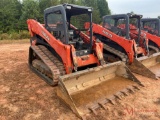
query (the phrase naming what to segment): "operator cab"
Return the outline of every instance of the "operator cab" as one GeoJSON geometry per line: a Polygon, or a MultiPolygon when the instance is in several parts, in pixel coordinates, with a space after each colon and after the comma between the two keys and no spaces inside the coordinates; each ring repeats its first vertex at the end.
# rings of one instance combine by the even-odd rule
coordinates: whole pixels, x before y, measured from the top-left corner
{"type": "MultiPolygon", "coordinates": [[[[147,40],[145,36],[145,34],[141,34],[141,21],[142,15],[128,13],[128,14],[111,15],[107,15],[103,17],[103,27],[105,27],[112,32],[113,32],[119,36],[121,36],[127,39],[128,40],[134,40],[136,43],[136,47],[138,48],[135,55],[136,57],[139,56],[143,56],[144,54],[144,50],[146,53],[150,53],[148,51],[148,44],[147,40]],[[106,24],[109,24],[110,28],[107,28],[106,24]]],[[[115,45],[116,47],[116,42],[115,45]]]]}
{"type": "Polygon", "coordinates": [[[120,25],[124,25],[125,27],[128,23],[129,25],[129,20],[128,16],[124,15],[126,14],[121,14],[119,15],[107,15],[103,17],[103,27],[104,27],[114,33],[120,36],[121,36],[125,37],[129,39],[128,31],[129,31],[127,27],[124,28],[124,29],[117,27],[120,25]],[[126,32],[123,32],[124,31],[126,32]]]}
{"type": "MultiPolygon", "coordinates": [[[[142,17],[142,15],[140,15],[128,13],[128,14],[111,15],[107,15],[103,17],[103,27],[104,27],[118,35],[126,38],[127,39],[132,39],[130,35],[130,33],[129,35],[131,29],[135,29],[139,31],[138,39],[141,39],[139,38],[141,33],[139,32],[141,32],[140,27],[141,29],[140,24],[140,20],[142,17]]],[[[140,40],[135,40],[138,41],[140,40]]]]}
{"type": "Polygon", "coordinates": [[[65,44],[72,45],[73,45],[76,50],[76,55],[81,56],[89,54],[93,52],[92,49],[92,27],[92,9],[91,7],[87,7],[70,4],[62,4],[64,5],[60,5],[48,8],[44,11],[45,22],[45,26],[48,31],[51,32],[56,39],[59,40],[65,44]],[[89,29],[87,29],[84,28],[84,23],[86,22],[90,22],[90,31],[91,29],[89,41],[86,41],[84,37],[83,38],[83,33],[89,29]]]}

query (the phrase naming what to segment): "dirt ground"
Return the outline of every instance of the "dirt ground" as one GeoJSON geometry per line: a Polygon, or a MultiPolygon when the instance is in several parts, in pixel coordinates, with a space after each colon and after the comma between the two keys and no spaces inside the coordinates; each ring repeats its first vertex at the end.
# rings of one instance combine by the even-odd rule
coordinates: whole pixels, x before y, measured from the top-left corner
{"type": "MultiPolygon", "coordinates": [[[[78,120],[78,118],[73,114],[71,110],[66,107],[56,96],[55,87],[51,87],[48,85],[36,75],[30,71],[27,64],[29,43],[22,43],[24,44],[17,43],[12,44],[0,44],[0,120],[78,120]]],[[[116,103],[116,105],[108,105],[108,110],[102,110],[98,111],[98,115],[92,115],[86,119],[93,120],[160,120],[160,80],[157,81],[137,75],[136,75],[143,83],[145,86],[139,91],[124,98],[116,103]]]]}

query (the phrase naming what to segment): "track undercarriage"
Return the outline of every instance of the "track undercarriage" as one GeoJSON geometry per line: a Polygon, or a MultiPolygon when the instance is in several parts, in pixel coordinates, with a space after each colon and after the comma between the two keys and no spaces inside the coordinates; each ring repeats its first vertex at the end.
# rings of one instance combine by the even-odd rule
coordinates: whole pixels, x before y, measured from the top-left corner
{"type": "Polygon", "coordinates": [[[152,49],[151,54],[148,56],[144,56],[137,58],[134,59],[133,63],[129,64],[128,61],[128,56],[124,53],[108,45],[104,44],[104,50],[111,53],[108,57],[105,57],[106,56],[108,55],[106,54],[105,53],[104,51],[104,56],[105,60],[105,61],[109,63],[112,62],[121,61],[125,62],[128,68],[133,72],[137,74],[139,74],[145,76],[149,78],[155,79],[159,79],[158,78],[160,75],[158,68],[160,61],[159,59],[160,57],[159,49],[155,47],[150,45],[150,49],[152,49]],[[110,61],[110,56],[111,56],[112,57],[112,61],[110,61]]]}
{"type": "Polygon", "coordinates": [[[62,62],[59,61],[46,47],[42,45],[37,45],[39,46],[31,46],[29,49],[29,65],[32,71],[33,71],[45,80],[49,85],[54,86],[58,84],[58,78],[60,75],[64,75],[65,74],[65,70],[62,62]]]}

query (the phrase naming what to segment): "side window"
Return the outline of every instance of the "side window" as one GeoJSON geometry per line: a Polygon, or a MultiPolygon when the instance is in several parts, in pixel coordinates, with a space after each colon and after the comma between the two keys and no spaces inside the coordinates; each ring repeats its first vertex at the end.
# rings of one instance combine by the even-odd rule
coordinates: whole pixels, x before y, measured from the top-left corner
{"type": "Polygon", "coordinates": [[[143,27],[143,29],[149,31],[147,30],[151,30],[151,23],[149,22],[144,22],[143,27]]]}
{"type": "Polygon", "coordinates": [[[117,24],[117,26],[124,25],[125,25],[126,21],[126,19],[118,19],[117,24]]]}
{"type": "Polygon", "coordinates": [[[103,26],[108,29],[111,29],[112,25],[113,27],[115,23],[115,20],[111,18],[106,18],[104,21],[103,26]]]}
{"type": "Polygon", "coordinates": [[[60,11],[56,11],[56,12],[51,13],[47,15],[47,26],[49,26],[51,28],[57,28],[58,24],[63,24],[63,20],[62,15],[60,11]]]}
{"type": "Polygon", "coordinates": [[[62,41],[64,44],[66,42],[65,33],[64,25],[63,20],[63,15],[60,10],[56,11],[50,13],[46,16],[46,20],[47,28],[49,27],[50,29],[49,30],[56,39],[62,41]]]}
{"type": "Polygon", "coordinates": [[[71,17],[71,21],[70,21],[72,25],[76,26],[78,29],[86,29],[84,27],[84,23],[87,22],[91,21],[90,20],[90,18],[88,14],[83,14],[79,15],[76,15],[71,17]]]}
{"type": "Polygon", "coordinates": [[[136,27],[138,27],[138,19],[136,18],[130,18],[130,24],[136,27]]]}
{"type": "Polygon", "coordinates": [[[145,22],[143,26],[143,28],[148,29],[148,27],[151,25],[147,22],[145,22]]]}
{"type": "Polygon", "coordinates": [[[151,23],[151,27],[152,29],[156,29],[156,24],[155,23],[151,23]]]}

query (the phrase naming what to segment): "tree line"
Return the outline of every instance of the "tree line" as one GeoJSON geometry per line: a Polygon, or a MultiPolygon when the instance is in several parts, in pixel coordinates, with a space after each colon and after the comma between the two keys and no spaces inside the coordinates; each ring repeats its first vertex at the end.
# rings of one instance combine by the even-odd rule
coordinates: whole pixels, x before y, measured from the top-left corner
{"type": "Polygon", "coordinates": [[[48,8],[48,7],[57,5],[65,3],[75,4],[80,5],[86,6],[93,7],[94,11],[93,12],[93,22],[98,23],[102,22],[101,21],[102,16],[106,15],[111,13],[109,8],[108,6],[108,2],[105,0],[1,0],[0,9],[0,34],[3,33],[17,32],[20,31],[27,30],[27,25],[26,20],[29,19],[35,19],[40,22],[43,23],[43,13],[44,9],[48,8]]]}

